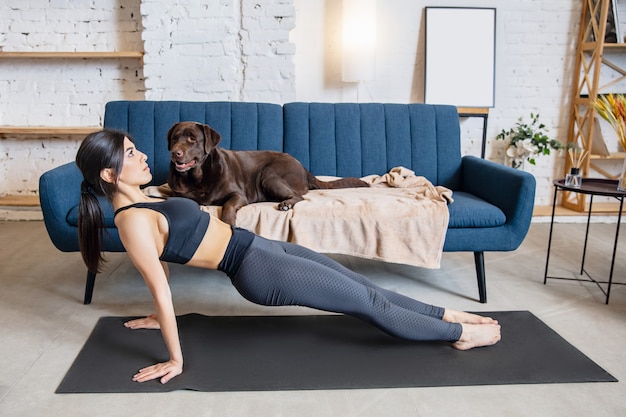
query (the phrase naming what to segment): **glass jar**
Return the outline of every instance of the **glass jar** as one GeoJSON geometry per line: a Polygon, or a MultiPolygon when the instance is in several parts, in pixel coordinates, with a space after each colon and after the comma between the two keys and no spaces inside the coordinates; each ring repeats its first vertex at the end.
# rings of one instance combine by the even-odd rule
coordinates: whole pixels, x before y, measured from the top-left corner
{"type": "Polygon", "coordinates": [[[565,182],[565,186],[573,188],[580,188],[582,184],[582,177],[579,173],[579,168],[574,168],[574,167],[570,169],[570,173],[566,175],[565,182]]]}

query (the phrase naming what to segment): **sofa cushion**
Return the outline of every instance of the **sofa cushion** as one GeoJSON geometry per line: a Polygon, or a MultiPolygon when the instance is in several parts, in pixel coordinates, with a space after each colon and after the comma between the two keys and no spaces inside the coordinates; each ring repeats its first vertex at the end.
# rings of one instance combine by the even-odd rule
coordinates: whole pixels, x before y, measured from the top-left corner
{"type": "Polygon", "coordinates": [[[494,227],[505,225],[506,217],[503,211],[497,207],[469,193],[458,191],[454,191],[453,196],[454,202],[448,205],[450,216],[448,228],[471,228],[494,227]]]}
{"type": "MultiPolygon", "coordinates": [[[[503,212],[495,206],[479,198],[465,192],[455,191],[453,195],[454,202],[448,205],[450,216],[448,228],[470,228],[493,227],[501,226],[505,224],[506,218],[503,212]]],[[[105,227],[115,227],[113,217],[113,211],[109,203],[102,198],[99,198],[103,209],[104,221],[105,227]]],[[[78,220],[78,206],[74,206],[68,213],[67,218],[67,222],[76,228],[78,220]]]]}

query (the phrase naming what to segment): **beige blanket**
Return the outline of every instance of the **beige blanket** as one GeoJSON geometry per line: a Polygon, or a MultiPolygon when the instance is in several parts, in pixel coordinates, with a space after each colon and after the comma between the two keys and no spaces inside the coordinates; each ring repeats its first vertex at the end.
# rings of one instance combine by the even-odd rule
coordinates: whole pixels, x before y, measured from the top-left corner
{"type": "MultiPolygon", "coordinates": [[[[449,217],[447,204],[452,201],[452,192],[444,187],[435,187],[426,179],[403,167],[398,167],[381,176],[374,175],[361,178],[372,185],[369,189],[359,188],[331,190],[311,190],[304,197],[304,201],[299,202],[290,211],[278,211],[275,203],[257,203],[242,207],[237,214],[237,226],[248,229],[267,238],[293,242],[322,253],[344,254],[365,258],[412,265],[428,268],[439,268],[449,217]]],[[[203,209],[219,216],[222,207],[210,206],[203,209]]],[[[146,192],[155,195],[160,187],[150,187],[146,192]]]]}

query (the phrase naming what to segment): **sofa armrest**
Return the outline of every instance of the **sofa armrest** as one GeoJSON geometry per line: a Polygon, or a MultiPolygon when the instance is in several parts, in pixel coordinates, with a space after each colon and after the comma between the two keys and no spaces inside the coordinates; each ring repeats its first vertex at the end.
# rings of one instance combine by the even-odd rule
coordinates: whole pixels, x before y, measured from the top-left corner
{"type": "Polygon", "coordinates": [[[80,197],[80,187],[83,177],[75,163],[71,162],[46,172],[39,178],[39,196],[44,222],[49,235],[54,245],[60,250],[65,252],[78,251],[77,229],[68,223],[67,218],[69,211],[78,205],[80,197]]]}
{"type": "Polygon", "coordinates": [[[462,161],[462,191],[470,193],[500,208],[506,216],[506,224],[521,232],[521,240],[525,236],[531,222],[534,204],[536,181],[533,175],[524,171],[518,170],[490,161],[472,156],[463,156],[462,161]]]}

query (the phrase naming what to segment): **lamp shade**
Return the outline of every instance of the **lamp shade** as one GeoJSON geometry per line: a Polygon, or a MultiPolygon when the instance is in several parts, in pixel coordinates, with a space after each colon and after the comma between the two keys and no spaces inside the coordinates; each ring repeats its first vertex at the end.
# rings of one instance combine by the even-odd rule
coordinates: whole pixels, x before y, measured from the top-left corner
{"type": "Polygon", "coordinates": [[[375,79],[376,22],[376,0],[343,0],[343,47],[342,70],[342,80],[346,82],[354,82],[375,79]]]}

